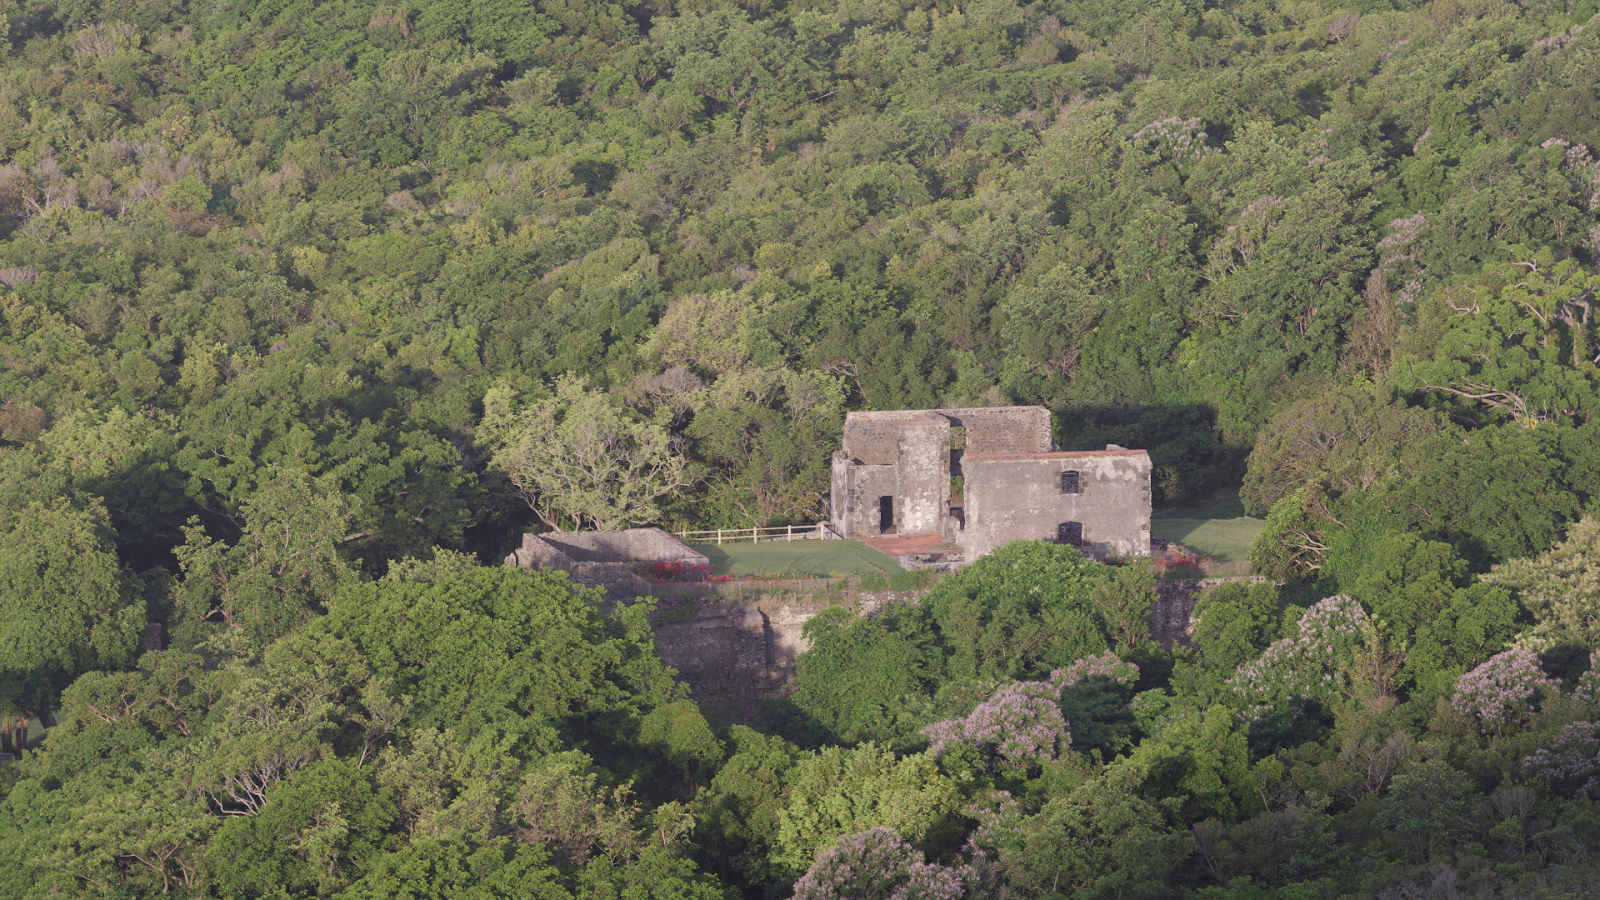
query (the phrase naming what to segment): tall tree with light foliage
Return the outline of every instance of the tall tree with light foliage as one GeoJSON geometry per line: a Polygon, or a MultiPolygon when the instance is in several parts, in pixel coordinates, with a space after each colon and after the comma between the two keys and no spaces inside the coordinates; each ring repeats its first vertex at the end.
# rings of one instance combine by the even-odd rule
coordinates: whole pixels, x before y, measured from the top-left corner
{"type": "Polygon", "coordinates": [[[588,389],[585,379],[570,374],[557,379],[556,394],[517,410],[513,390],[502,382],[489,390],[478,435],[494,449],[492,467],[504,472],[526,502],[551,529],[562,530],[564,526],[608,530],[656,520],[661,512],[656,500],[693,482],[687,464],[664,427],[634,420],[612,405],[606,394],[588,389]]]}

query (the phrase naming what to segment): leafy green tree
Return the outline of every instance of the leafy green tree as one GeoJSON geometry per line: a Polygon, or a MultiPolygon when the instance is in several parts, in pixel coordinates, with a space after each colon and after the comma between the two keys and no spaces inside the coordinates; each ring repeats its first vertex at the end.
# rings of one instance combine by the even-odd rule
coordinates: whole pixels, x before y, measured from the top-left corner
{"type": "Polygon", "coordinates": [[[218,893],[243,897],[265,897],[282,888],[303,895],[327,895],[349,886],[381,853],[399,844],[389,828],[398,816],[394,801],[349,759],[323,759],[272,791],[272,799],[257,815],[232,817],[223,824],[209,843],[206,859],[207,879],[218,893]]]}
{"type": "Polygon", "coordinates": [[[1421,761],[1411,769],[1396,776],[1387,802],[1376,820],[1377,824],[1391,828],[1419,860],[1434,859],[1451,844],[1464,838],[1469,827],[1469,812],[1477,794],[1468,776],[1441,759],[1421,761]]]}
{"type": "Polygon", "coordinates": [[[1515,640],[1517,647],[1543,652],[1565,646],[1592,647],[1600,636],[1595,633],[1596,601],[1600,596],[1600,561],[1595,557],[1600,548],[1600,519],[1591,516],[1583,519],[1569,530],[1565,539],[1535,558],[1510,560],[1497,566],[1482,578],[1485,583],[1507,590],[1532,617],[1534,626],[1515,640]]]}
{"type": "Polygon", "coordinates": [[[417,841],[374,859],[368,873],[336,896],[342,900],[377,900],[382,897],[421,900],[444,896],[491,900],[530,897],[540,900],[568,900],[572,895],[560,882],[560,872],[548,863],[548,851],[538,845],[522,844],[501,836],[480,846],[461,841],[417,841]]]}
{"type": "Polygon", "coordinates": [[[899,628],[897,622],[857,616],[840,608],[829,608],[806,622],[803,631],[810,647],[796,662],[796,689],[791,701],[829,736],[848,741],[871,740],[890,742],[910,736],[925,722],[904,720],[900,714],[915,706],[915,698],[930,696],[939,678],[938,658],[929,646],[929,637],[913,618],[899,628]]]}
{"type": "Polygon", "coordinates": [[[1241,497],[1252,514],[1261,515],[1280,499],[1307,485],[1316,485],[1325,490],[1340,493],[1364,490],[1388,478],[1413,473],[1429,463],[1417,453],[1426,437],[1449,430],[1438,413],[1397,402],[1385,403],[1369,389],[1343,387],[1301,401],[1280,412],[1259,434],[1249,460],[1241,497]]]}
{"type": "Polygon", "coordinates": [[[852,749],[831,746],[797,762],[786,780],[788,799],[778,816],[779,832],[771,850],[773,863],[795,878],[807,870],[818,854],[832,847],[839,838],[879,826],[888,827],[907,841],[920,841],[935,824],[956,810],[956,784],[939,773],[934,759],[922,753],[897,759],[892,752],[871,743],[852,749]]]}
{"type": "Polygon", "coordinates": [[[724,749],[695,703],[687,699],[660,706],[640,719],[639,740],[654,754],[662,758],[693,788],[722,762],[724,749]]]}
{"type": "Polygon", "coordinates": [[[122,668],[133,664],[145,624],[145,604],[125,574],[112,548],[108,516],[99,502],[75,503],[63,497],[29,503],[0,541],[0,678],[4,699],[51,725],[54,721],[51,710],[60,692],[80,674],[91,670],[122,668]]]}
{"type": "Polygon", "coordinates": [[[1143,768],[1132,762],[1107,767],[1097,778],[1047,803],[1036,815],[1023,819],[998,841],[1000,868],[1009,884],[1029,897],[1159,897],[1168,895],[1167,875],[1193,852],[1193,838],[1185,831],[1171,828],[1162,807],[1143,798],[1139,792],[1145,776],[1143,768]]]}
{"type": "Polygon", "coordinates": [[[605,620],[593,609],[599,598],[590,590],[574,590],[563,573],[543,574],[502,567],[477,569],[435,582],[376,582],[349,586],[333,596],[327,616],[315,623],[318,631],[352,642],[367,661],[374,676],[391,682],[395,691],[414,699],[409,726],[454,731],[464,739],[479,732],[502,735],[520,747],[553,749],[566,737],[597,732],[622,740],[636,734],[638,717],[683,697],[683,689],[660,662],[646,620],[647,604],[622,607],[605,620]]]}
{"type": "Polygon", "coordinates": [[[1554,260],[1549,252],[1537,253],[1519,247],[1512,250],[1520,259],[1485,269],[1471,292],[1448,292],[1444,300],[1455,312],[1451,328],[1440,341],[1435,362],[1416,366],[1416,376],[1425,390],[1438,391],[1476,407],[1497,411],[1529,426],[1584,415],[1595,406],[1596,340],[1591,336],[1586,307],[1596,279],[1576,259],[1554,260]]]}
{"type": "Polygon", "coordinates": [[[1368,606],[1383,632],[1397,645],[1405,648],[1404,672],[1425,695],[1438,696],[1448,691],[1456,676],[1500,651],[1516,633],[1517,608],[1505,592],[1487,585],[1469,585],[1466,564],[1446,543],[1427,541],[1412,535],[1395,535],[1379,541],[1375,550],[1362,559],[1359,573],[1349,580],[1351,594],[1368,606]]]}
{"type": "Polygon", "coordinates": [[[631,421],[602,394],[588,389],[581,379],[565,376],[557,381],[556,395],[515,411],[511,389],[501,384],[487,394],[480,435],[494,450],[494,466],[505,473],[529,505],[549,527],[559,530],[567,522],[604,531],[659,518],[657,499],[691,483],[686,463],[665,430],[653,424],[631,421]]]}
{"type": "Polygon", "coordinates": [[[777,737],[769,737],[744,726],[732,726],[728,735],[733,746],[732,755],[695,799],[696,837],[707,857],[752,885],[781,879],[785,870],[768,859],[767,848],[775,843],[779,832],[779,814],[785,806],[785,777],[801,756],[796,747],[777,737]]]}
{"type": "Polygon", "coordinates": [[[1012,542],[951,577],[943,579],[911,615],[923,616],[941,650],[947,678],[1035,677],[1107,649],[1107,639],[1100,626],[1093,598],[1096,587],[1111,577],[1107,568],[1078,554],[1073,548],[1040,541],[1012,542]]]}
{"type": "Polygon", "coordinates": [[[244,531],[231,547],[210,538],[196,517],[185,528],[186,543],[175,552],[183,578],[175,587],[174,603],[183,618],[174,630],[181,639],[196,640],[204,633],[202,623],[216,622],[229,629],[239,628],[255,643],[264,644],[295,629],[326,608],[336,590],[357,577],[337,551],[348,535],[349,505],[325,479],[319,483],[299,470],[277,469],[244,506],[244,531]]]}

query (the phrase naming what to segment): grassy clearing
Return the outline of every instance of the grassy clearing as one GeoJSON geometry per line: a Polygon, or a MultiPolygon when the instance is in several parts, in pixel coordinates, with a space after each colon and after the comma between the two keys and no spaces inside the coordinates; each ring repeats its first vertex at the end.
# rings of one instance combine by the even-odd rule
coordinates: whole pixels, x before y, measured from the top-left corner
{"type": "Polygon", "coordinates": [[[1234,562],[1246,560],[1251,543],[1264,525],[1263,520],[1246,516],[1241,503],[1235,496],[1194,507],[1165,510],[1152,516],[1151,530],[1154,535],[1183,545],[1218,561],[1234,562]]]}
{"type": "Polygon", "coordinates": [[[893,574],[905,571],[891,557],[857,541],[813,541],[755,543],[697,544],[693,548],[709,557],[715,574],[779,578],[828,577],[893,574]]]}

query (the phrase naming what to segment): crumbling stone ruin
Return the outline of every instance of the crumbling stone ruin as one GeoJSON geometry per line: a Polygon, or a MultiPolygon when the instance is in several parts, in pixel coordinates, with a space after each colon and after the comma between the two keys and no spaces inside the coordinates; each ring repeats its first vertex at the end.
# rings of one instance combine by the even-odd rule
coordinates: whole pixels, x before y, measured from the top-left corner
{"type": "Polygon", "coordinates": [[[1151,465],[1147,452],[1110,445],[1103,451],[1059,451],[1052,442],[1049,411],[1039,406],[848,413],[841,448],[832,457],[832,525],[843,538],[934,537],[962,546],[969,562],[1015,540],[1042,539],[1072,544],[1093,557],[1150,555],[1151,465]],[[953,490],[954,477],[962,478],[960,495],[953,490]]]}
{"type": "Polygon", "coordinates": [[[651,593],[650,585],[633,572],[633,565],[665,560],[709,567],[709,559],[671,535],[657,528],[637,528],[619,531],[524,534],[522,546],[506,557],[503,564],[532,570],[557,569],[566,571],[574,583],[604,587],[613,598],[627,600],[651,593]]]}

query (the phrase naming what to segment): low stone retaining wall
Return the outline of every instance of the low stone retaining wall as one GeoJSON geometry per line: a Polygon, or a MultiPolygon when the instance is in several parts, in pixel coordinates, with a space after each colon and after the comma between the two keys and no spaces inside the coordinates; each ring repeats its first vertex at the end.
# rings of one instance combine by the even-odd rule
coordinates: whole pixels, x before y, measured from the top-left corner
{"type": "MultiPolygon", "coordinates": [[[[658,651],[664,662],[676,669],[697,701],[739,701],[742,717],[753,723],[757,718],[759,700],[791,694],[797,656],[808,648],[802,629],[807,621],[830,606],[841,606],[862,615],[872,615],[894,603],[916,603],[932,589],[905,591],[848,591],[825,595],[774,594],[768,598],[735,603],[715,603],[715,597],[660,601],[653,624],[658,651]]],[[[1234,578],[1158,581],[1150,615],[1152,637],[1166,644],[1190,642],[1190,616],[1200,593],[1234,578]]]]}
{"type": "Polygon", "coordinates": [[[1248,581],[1253,583],[1265,580],[1260,576],[1243,576],[1177,580],[1159,580],[1155,582],[1156,596],[1149,617],[1151,634],[1154,639],[1169,646],[1176,642],[1192,647],[1193,629],[1191,619],[1195,605],[1201,594],[1221,584],[1233,581],[1248,581]]]}

